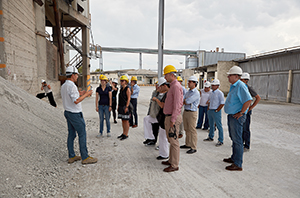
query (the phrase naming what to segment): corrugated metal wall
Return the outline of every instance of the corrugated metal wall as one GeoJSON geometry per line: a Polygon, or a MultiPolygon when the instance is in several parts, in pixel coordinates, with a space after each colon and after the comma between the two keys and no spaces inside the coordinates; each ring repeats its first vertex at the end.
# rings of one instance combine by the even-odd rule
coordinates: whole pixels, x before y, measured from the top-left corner
{"type": "Polygon", "coordinates": [[[289,70],[293,70],[293,82],[292,95],[291,102],[296,103],[300,103],[300,52],[287,52],[286,54],[274,55],[273,57],[259,58],[250,60],[247,62],[241,62],[240,67],[246,72],[250,73],[251,77],[249,84],[255,89],[262,99],[266,99],[285,102],[287,98],[287,94],[289,74],[289,70]]]}

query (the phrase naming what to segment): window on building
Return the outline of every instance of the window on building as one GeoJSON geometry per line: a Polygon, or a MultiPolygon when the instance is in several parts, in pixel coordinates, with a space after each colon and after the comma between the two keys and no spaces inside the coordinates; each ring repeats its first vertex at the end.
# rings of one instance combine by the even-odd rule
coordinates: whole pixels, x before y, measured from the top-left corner
{"type": "Polygon", "coordinates": [[[140,81],[142,81],[142,76],[137,76],[137,80],[140,81]]]}

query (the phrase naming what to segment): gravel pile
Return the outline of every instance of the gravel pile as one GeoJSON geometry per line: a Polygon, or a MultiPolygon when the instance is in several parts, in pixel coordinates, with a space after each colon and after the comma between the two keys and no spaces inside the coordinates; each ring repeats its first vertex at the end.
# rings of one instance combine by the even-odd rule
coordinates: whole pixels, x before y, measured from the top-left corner
{"type": "Polygon", "coordinates": [[[49,103],[43,101],[38,99],[34,96],[29,94],[25,91],[9,83],[0,76],[0,136],[0,165],[1,169],[0,174],[0,197],[49,197],[53,196],[58,197],[68,197],[66,189],[69,181],[67,176],[69,169],[66,162],[67,158],[66,144],[67,128],[62,109],[52,107],[49,103]]]}

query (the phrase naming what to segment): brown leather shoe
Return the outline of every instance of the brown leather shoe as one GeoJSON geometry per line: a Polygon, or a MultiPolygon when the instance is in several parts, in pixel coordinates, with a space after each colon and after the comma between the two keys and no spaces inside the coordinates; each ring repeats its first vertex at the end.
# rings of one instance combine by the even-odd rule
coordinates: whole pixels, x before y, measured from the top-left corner
{"type": "Polygon", "coordinates": [[[171,164],[167,161],[162,161],[163,166],[164,165],[166,165],[170,166],[171,164]]]}
{"type": "Polygon", "coordinates": [[[136,125],[132,125],[132,128],[136,128],[138,126],[136,125]]]}
{"type": "Polygon", "coordinates": [[[223,161],[229,163],[234,163],[234,161],[230,158],[224,158],[223,161]]]}
{"type": "Polygon", "coordinates": [[[226,167],[226,170],[233,171],[242,171],[242,169],[243,168],[239,167],[233,163],[232,165],[226,167]]]}
{"type": "Polygon", "coordinates": [[[179,167],[175,168],[173,168],[170,164],[170,166],[164,169],[163,171],[165,172],[169,172],[178,171],[179,169],[179,167]]]}
{"type": "Polygon", "coordinates": [[[179,139],[183,137],[183,134],[179,134],[178,139],[179,137],[179,139]]]}

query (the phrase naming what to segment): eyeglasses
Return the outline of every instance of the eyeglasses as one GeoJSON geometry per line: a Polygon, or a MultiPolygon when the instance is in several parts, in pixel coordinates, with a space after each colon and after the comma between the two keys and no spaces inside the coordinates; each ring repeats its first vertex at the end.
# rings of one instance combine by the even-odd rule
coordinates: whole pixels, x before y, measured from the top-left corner
{"type": "Polygon", "coordinates": [[[120,80],[120,82],[124,82],[126,80],[120,80]]]}

